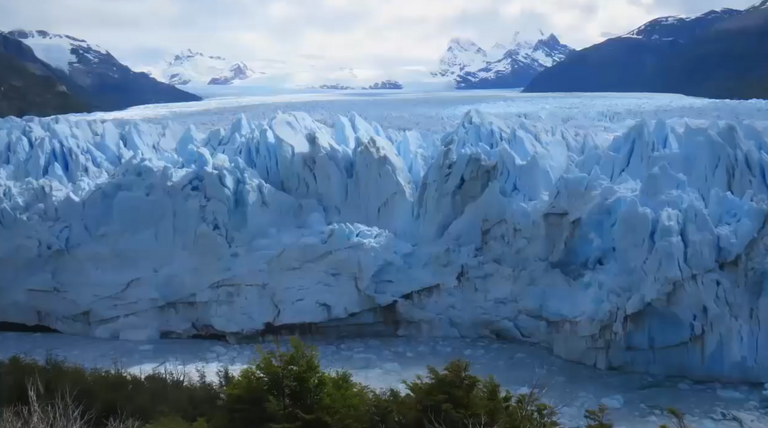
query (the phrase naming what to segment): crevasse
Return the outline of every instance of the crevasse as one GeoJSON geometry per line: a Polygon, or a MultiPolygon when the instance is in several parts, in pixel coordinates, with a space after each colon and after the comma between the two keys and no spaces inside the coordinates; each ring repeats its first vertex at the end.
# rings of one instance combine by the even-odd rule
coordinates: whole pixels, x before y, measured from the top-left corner
{"type": "Polygon", "coordinates": [[[768,134],[747,123],[710,122],[707,126],[676,128],[665,122],[639,122],[604,146],[593,135],[526,119],[503,122],[477,111],[469,111],[455,129],[434,145],[413,131],[387,131],[353,114],[326,127],[302,113],[278,114],[262,124],[240,117],[228,130],[216,129],[207,134],[138,122],[124,124],[69,118],[0,120],[0,321],[46,325],[67,333],[129,339],[153,338],[165,333],[188,335],[202,332],[251,333],[270,327],[305,323],[374,325],[385,306],[395,320],[393,333],[407,335],[490,336],[542,344],[564,358],[600,367],[733,381],[768,381],[767,281],[768,237],[764,227],[768,206],[768,134]]]}

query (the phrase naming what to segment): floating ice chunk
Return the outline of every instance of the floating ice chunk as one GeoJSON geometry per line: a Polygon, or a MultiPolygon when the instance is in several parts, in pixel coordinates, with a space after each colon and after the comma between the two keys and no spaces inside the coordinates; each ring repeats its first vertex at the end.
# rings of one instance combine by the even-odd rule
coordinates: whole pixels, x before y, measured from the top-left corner
{"type": "Polygon", "coordinates": [[[622,396],[618,395],[607,397],[601,399],[601,403],[610,409],[621,409],[624,405],[624,400],[622,396]]]}

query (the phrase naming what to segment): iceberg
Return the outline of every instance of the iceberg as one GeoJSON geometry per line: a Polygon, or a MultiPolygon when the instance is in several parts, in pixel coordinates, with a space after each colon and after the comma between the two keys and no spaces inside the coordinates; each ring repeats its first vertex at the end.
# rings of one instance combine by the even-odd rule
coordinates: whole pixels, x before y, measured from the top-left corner
{"type": "Polygon", "coordinates": [[[227,129],[214,129],[204,134],[191,127],[64,117],[0,120],[0,321],[47,326],[67,333],[107,338],[138,339],[215,333],[234,337],[305,325],[331,330],[356,326],[364,331],[384,326],[391,334],[497,338],[541,344],[563,358],[602,368],[728,381],[768,381],[768,291],[768,234],[764,225],[768,209],[768,134],[747,121],[686,124],[641,120],[606,144],[597,136],[529,118],[504,121],[473,109],[435,145],[415,131],[387,130],[354,114],[322,124],[303,113],[280,113],[260,123],[241,116],[227,129]]]}

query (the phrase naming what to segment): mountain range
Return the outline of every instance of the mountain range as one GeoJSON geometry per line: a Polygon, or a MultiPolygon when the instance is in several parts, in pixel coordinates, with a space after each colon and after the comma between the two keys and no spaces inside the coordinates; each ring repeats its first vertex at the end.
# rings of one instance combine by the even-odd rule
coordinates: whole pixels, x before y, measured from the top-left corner
{"type": "MultiPolygon", "coordinates": [[[[183,88],[187,87],[201,90],[200,86],[233,85],[296,89],[349,90],[358,90],[381,89],[396,90],[403,89],[403,84],[392,76],[399,74],[394,70],[365,70],[349,67],[328,66],[323,64],[318,64],[311,60],[298,58],[288,61],[271,61],[267,60],[250,62],[228,60],[221,56],[209,55],[188,48],[160,64],[143,68],[143,70],[163,82],[183,88]]],[[[429,76],[425,71],[424,76],[429,76]]]]}
{"type": "Polygon", "coordinates": [[[434,77],[449,77],[453,79],[457,89],[494,89],[521,88],[528,84],[539,72],[563,60],[574,49],[564,44],[553,34],[546,36],[540,30],[541,40],[525,40],[520,38],[519,32],[515,34],[513,41],[508,45],[496,42],[488,52],[470,39],[462,38],[451,39],[446,50],[439,60],[437,71],[433,72],[434,77]]]}
{"type": "Polygon", "coordinates": [[[655,19],[625,34],[577,51],[560,41],[557,36],[541,32],[537,40],[522,39],[517,32],[510,43],[497,43],[487,50],[468,38],[452,38],[433,70],[404,70],[399,74],[392,70],[363,70],[347,67],[325,68],[311,62],[285,63],[276,68],[229,60],[187,49],[147,72],[135,71],[118,60],[107,50],[80,38],[43,31],[14,30],[0,33],[0,116],[46,115],[101,110],[117,110],[144,104],[194,101],[201,98],[183,90],[184,86],[250,84],[272,87],[312,88],[330,90],[359,89],[412,89],[416,83],[447,84],[457,89],[495,89],[524,88],[524,92],[642,92],[675,93],[702,97],[743,99],[768,97],[768,0],[763,0],[744,10],[723,8],[692,17],[663,17],[655,19]]]}
{"type": "Polygon", "coordinates": [[[41,115],[88,111],[99,111],[119,110],[138,105],[173,102],[196,101],[201,98],[170,85],[159,82],[145,73],[136,72],[120,62],[107,50],[72,36],[39,31],[13,30],[2,34],[5,55],[1,68],[14,69],[13,75],[5,74],[0,84],[20,93],[36,94],[43,99],[68,99],[74,103],[64,102],[45,106],[31,100],[3,98],[3,102],[9,105],[8,110],[26,114],[41,115]],[[57,83],[53,85],[34,86],[30,82],[39,81],[41,77],[57,83]],[[49,86],[54,91],[42,91],[49,86]],[[65,90],[69,95],[60,94],[65,90]],[[10,108],[11,103],[18,106],[10,108]]]}
{"type": "Polygon", "coordinates": [[[159,65],[145,68],[151,75],[164,82],[181,87],[188,85],[261,85],[268,80],[278,81],[288,86],[332,90],[371,89],[401,89],[412,86],[416,82],[450,82],[453,87],[459,89],[522,88],[540,71],[560,61],[574,49],[564,44],[553,34],[547,36],[542,32],[539,40],[523,40],[517,32],[510,44],[497,43],[487,51],[470,39],[457,37],[450,40],[434,71],[400,73],[394,70],[362,70],[350,67],[329,68],[309,62],[294,61],[281,69],[272,67],[261,67],[240,61],[230,61],[220,56],[208,55],[188,48],[159,65]],[[302,84],[294,77],[312,75],[310,80],[302,84]],[[402,78],[409,80],[405,85],[402,78]]]}
{"type": "MultiPolygon", "coordinates": [[[[574,49],[564,44],[553,34],[545,37],[542,31],[542,38],[535,41],[519,40],[519,33],[515,34],[514,40],[510,48],[505,50],[506,46],[498,43],[491,48],[491,54],[486,56],[487,60],[479,63],[480,67],[467,67],[462,71],[455,74],[456,89],[497,89],[520,88],[524,87],[541,71],[565,59],[574,49]],[[501,52],[501,58],[495,57],[501,52]]],[[[442,58],[439,63],[443,64],[442,58]]]]}
{"type": "Polygon", "coordinates": [[[169,60],[157,67],[149,73],[161,81],[177,86],[182,86],[192,84],[215,85],[230,85],[237,81],[246,80],[257,74],[266,74],[262,72],[256,73],[248,64],[239,61],[233,62],[222,57],[208,55],[188,49],[175,55],[169,60]]]}
{"type": "Polygon", "coordinates": [[[764,0],[744,10],[727,8],[711,11],[695,17],[664,17],[655,19],[626,34],[575,52],[559,63],[537,75],[523,91],[528,92],[633,92],[676,93],[701,97],[735,99],[768,98],[768,0],[764,0]]]}

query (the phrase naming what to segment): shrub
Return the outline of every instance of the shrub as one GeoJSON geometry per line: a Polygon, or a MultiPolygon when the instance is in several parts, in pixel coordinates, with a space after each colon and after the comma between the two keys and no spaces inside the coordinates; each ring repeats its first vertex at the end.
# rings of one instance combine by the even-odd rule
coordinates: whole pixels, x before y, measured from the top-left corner
{"type": "Polygon", "coordinates": [[[527,394],[514,396],[508,391],[502,391],[500,384],[492,376],[482,380],[470,373],[470,365],[467,361],[458,360],[448,363],[442,372],[430,366],[426,377],[419,376],[412,382],[405,382],[409,393],[404,399],[406,409],[406,426],[425,428],[468,428],[485,426],[490,427],[519,428],[554,428],[559,426],[556,411],[550,406],[541,402],[535,390],[527,394]]]}
{"type": "Polygon", "coordinates": [[[587,422],[586,428],[613,428],[613,425],[607,417],[608,409],[606,405],[600,404],[597,409],[590,409],[585,411],[584,417],[587,422]]]}
{"type": "MultiPolygon", "coordinates": [[[[30,380],[27,389],[27,404],[3,408],[0,412],[0,428],[86,428],[91,426],[92,414],[85,412],[82,406],[75,403],[72,395],[60,395],[50,402],[42,402],[40,398],[42,392],[42,385],[36,380],[30,380]]],[[[138,428],[140,424],[136,421],[116,416],[106,421],[106,428],[138,428]]]]}
{"type": "Polygon", "coordinates": [[[111,370],[91,369],[68,365],[60,360],[49,358],[42,364],[18,356],[0,363],[0,407],[28,406],[32,398],[25,384],[34,379],[37,386],[35,398],[44,403],[54,403],[60,396],[67,396],[92,418],[92,425],[103,427],[112,419],[120,415],[144,421],[153,421],[165,416],[177,416],[189,422],[194,422],[213,413],[221,396],[215,386],[204,379],[193,382],[182,372],[163,371],[141,376],[128,373],[116,367],[111,370]]]}
{"type": "MultiPolygon", "coordinates": [[[[667,408],[666,411],[668,415],[672,420],[672,428],[691,428],[687,423],[685,418],[685,414],[674,408],[667,408]]],[[[659,428],[669,428],[671,427],[665,424],[661,424],[659,428]]]]}
{"type": "MultiPolygon", "coordinates": [[[[116,367],[110,370],[85,369],[51,358],[42,363],[17,357],[0,362],[0,428],[368,428],[559,428],[556,410],[542,401],[537,390],[516,396],[503,389],[493,377],[480,378],[472,374],[468,362],[460,360],[450,362],[441,370],[428,366],[426,374],[404,383],[405,393],[393,388],[377,391],[355,381],[347,371],[323,372],[316,349],[292,340],[290,349],[261,352],[261,358],[235,375],[225,368],[219,371],[215,380],[209,380],[200,369],[194,381],[183,371],[164,370],[141,376],[128,373],[116,367]]],[[[587,411],[584,415],[588,428],[611,428],[606,406],[587,411]]],[[[669,409],[674,428],[687,428],[683,413],[669,409]]]]}
{"type": "Polygon", "coordinates": [[[321,369],[318,356],[315,350],[294,339],[291,343],[291,349],[287,352],[275,351],[263,352],[259,361],[255,363],[254,370],[267,394],[268,399],[268,409],[282,424],[299,425],[305,420],[312,420],[317,423],[314,417],[318,412],[325,391],[327,387],[328,377],[321,369]]]}

